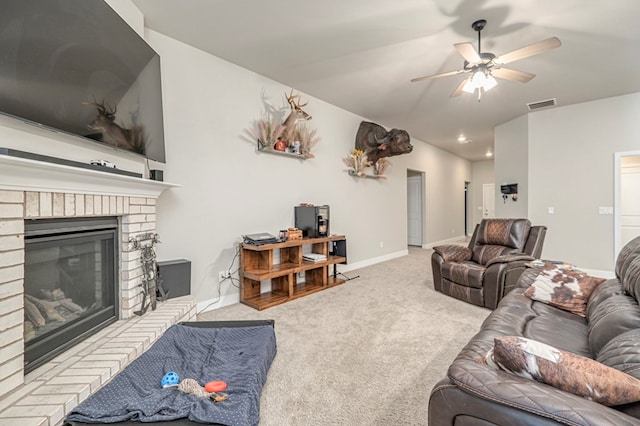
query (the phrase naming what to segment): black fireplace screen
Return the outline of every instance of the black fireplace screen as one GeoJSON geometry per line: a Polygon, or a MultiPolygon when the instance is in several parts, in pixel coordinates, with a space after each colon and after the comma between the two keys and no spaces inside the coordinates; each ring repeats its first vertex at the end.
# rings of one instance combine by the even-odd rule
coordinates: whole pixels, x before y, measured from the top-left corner
{"type": "Polygon", "coordinates": [[[25,371],[30,371],[102,328],[116,320],[117,304],[116,290],[117,286],[117,218],[83,218],[82,219],[38,220],[25,220],[25,275],[24,309],[25,371]]]}

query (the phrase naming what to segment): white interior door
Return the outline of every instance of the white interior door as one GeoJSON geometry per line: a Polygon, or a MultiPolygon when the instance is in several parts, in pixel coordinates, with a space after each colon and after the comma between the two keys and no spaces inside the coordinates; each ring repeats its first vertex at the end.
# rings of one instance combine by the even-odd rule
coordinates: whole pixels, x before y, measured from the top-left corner
{"type": "Polygon", "coordinates": [[[407,177],[407,239],[408,245],[422,246],[422,176],[416,175],[407,177]]]}
{"type": "Polygon", "coordinates": [[[483,218],[495,218],[495,184],[483,184],[483,218]]]}
{"type": "Polygon", "coordinates": [[[620,184],[620,213],[621,235],[621,246],[623,246],[634,238],[640,235],[640,158],[639,156],[637,164],[624,165],[621,169],[620,184]]]}

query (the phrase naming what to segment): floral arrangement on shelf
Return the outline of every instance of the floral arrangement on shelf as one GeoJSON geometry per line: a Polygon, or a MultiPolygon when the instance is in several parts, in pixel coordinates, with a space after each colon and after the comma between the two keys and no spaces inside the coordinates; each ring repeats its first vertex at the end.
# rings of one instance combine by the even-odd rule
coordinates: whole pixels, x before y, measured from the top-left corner
{"type": "Polygon", "coordinates": [[[298,126],[297,129],[297,139],[294,143],[294,150],[295,148],[296,142],[300,142],[299,149],[299,154],[307,158],[312,158],[316,157],[311,153],[311,151],[319,141],[320,139],[317,133],[317,129],[311,129],[306,123],[298,126]]]}
{"type": "Polygon", "coordinates": [[[371,166],[371,163],[367,159],[365,152],[362,150],[354,149],[349,156],[343,158],[344,165],[347,165],[349,174],[360,176],[365,176],[365,169],[371,166]]]}
{"type": "Polygon", "coordinates": [[[372,166],[375,177],[387,179],[384,175],[385,170],[392,164],[384,157],[379,159],[374,163],[368,161],[367,156],[363,150],[358,149],[354,149],[349,156],[343,158],[343,162],[348,167],[347,171],[352,175],[362,177],[367,176],[366,169],[372,166]]]}
{"type": "Polygon", "coordinates": [[[387,178],[384,175],[385,170],[390,167],[391,163],[390,162],[386,157],[383,157],[378,159],[374,165],[374,174],[381,178],[387,178]]]}
{"type": "Polygon", "coordinates": [[[257,141],[260,149],[273,149],[275,144],[280,138],[285,128],[274,117],[270,117],[267,119],[254,120],[254,129],[248,129],[247,131],[252,138],[257,141]]]}

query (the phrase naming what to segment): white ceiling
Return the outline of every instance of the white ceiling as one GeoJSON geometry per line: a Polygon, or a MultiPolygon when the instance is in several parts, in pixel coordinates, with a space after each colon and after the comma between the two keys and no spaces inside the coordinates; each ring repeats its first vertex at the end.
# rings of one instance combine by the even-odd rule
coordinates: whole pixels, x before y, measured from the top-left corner
{"type": "Polygon", "coordinates": [[[632,0],[262,0],[132,0],[144,14],[147,27],[275,80],[296,90],[323,100],[383,125],[407,130],[412,137],[434,145],[470,160],[483,160],[487,151],[493,151],[493,130],[495,126],[527,113],[527,103],[555,98],[560,106],[640,91],[640,1],[632,0]],[[454,49],[453,43],[470,42],[477,47],[477,33],[471,29],[471,22],[485,18],[488,22],[482,33],[482,50],[499,55],[553,36],[562,40],[560,48],[509,64],[509,68],[532,72],[537,77],[525,84],[502,80],[478,102],[476,96],[464,93],[456,98],[448,97],[465,76],[460,75],[412,83],[411,78],[462,68],[463,60],[454,49]],[[456,139],[462,133],[473,143],[459,144],[456,139]]]}

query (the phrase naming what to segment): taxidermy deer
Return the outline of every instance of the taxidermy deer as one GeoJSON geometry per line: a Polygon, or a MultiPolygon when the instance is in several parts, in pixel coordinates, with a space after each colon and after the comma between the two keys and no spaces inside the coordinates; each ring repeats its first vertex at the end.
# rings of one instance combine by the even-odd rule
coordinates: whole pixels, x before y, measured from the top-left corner
{"type": "Polygon", "coordinates": [[[144,136],[141,128],[126,129],[121,127],[115,123],[115,116],[118,108],[111,110],[108,104],[105,108],[104,102],[98,104],[94,99],[94,103],[84,102],[84,104],[96,106],[97,110],[96,118],[86,126],[91,130],[100,132],[102,135],[102,141],[111,145],[138,153],[144,154],[145,148],[144,136]]]}
{"type": "Polygon", "coordinates": [[[301,109],[309,103],[300,104],[301,94],[293,95],[293,88],[288,96],[285,91],[285,96],[292,110],[281,125],[285,128],[280,139],[283,140],[290,145],[295,141],[296,135],[296,122],[309,120],[313,117],[301,109]]]}

